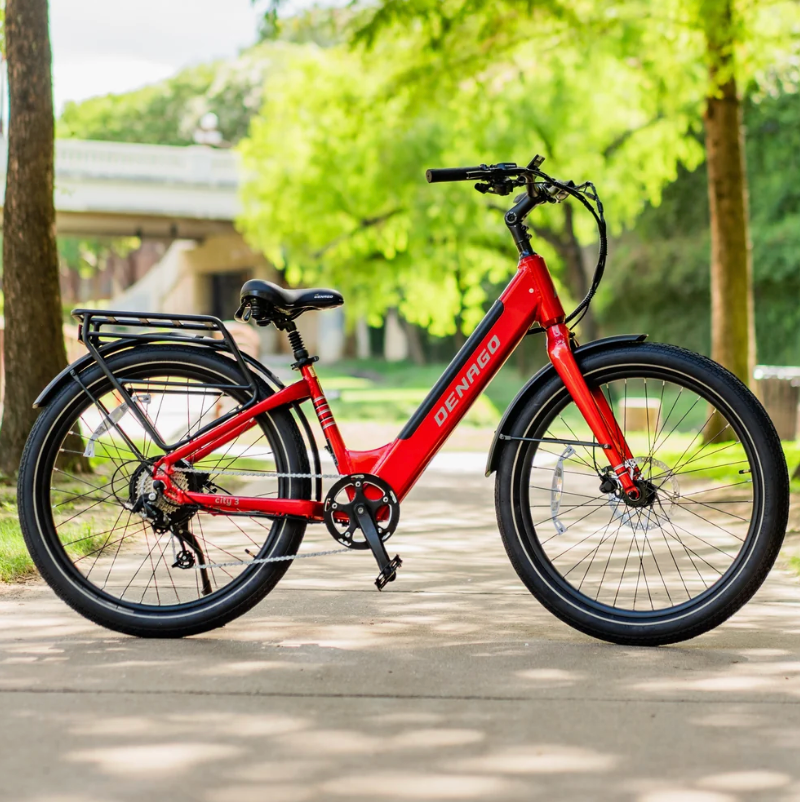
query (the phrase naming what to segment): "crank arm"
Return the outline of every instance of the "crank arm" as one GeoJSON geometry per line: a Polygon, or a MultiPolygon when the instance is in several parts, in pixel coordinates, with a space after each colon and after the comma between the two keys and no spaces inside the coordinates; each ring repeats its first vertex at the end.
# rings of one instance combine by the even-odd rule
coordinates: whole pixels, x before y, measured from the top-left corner
{"type": "Polygon", "coordinates": [[[355,504],[354,509],[359,525],[378,564],[380,572],[374,583],[380,591],[389,582],[396,580],[397,568],[403,564],[398,555],[393,560],[389,558],[377,529],[366,505],[360,504],[355,504]]]}

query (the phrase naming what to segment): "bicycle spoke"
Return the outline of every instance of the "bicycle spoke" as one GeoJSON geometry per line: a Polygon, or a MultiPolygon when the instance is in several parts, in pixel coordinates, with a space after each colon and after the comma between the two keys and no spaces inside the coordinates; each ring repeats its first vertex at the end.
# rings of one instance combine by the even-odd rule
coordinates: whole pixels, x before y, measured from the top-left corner
{"type": "MultiPolygon", "coordinates": [[[[653,612],[680,604],[706,591],[728,571],[746,539],[753,512],[753,497],[742,498],[741,485],[752,484],[752,479],[732,481],[729,474],[750,464],[729,421],[721,417],[717,403],[701,408],[702,395],[662,378],[622,378],[597,384],[615,417],[640,469],[638,481],[650,483],[641,492],[653,494],[649,502],[633,504],[617,488],[616,494],[593,494],[602,478],[585,448],[567,456],[546,446],[533,449],[528,486],[528,502],[539,545],[562,579],[593,600],[619,608],[653,612]],[[555,522],[556,532],[539,531],[550,522],[555,522]],[[536,511],[551,513],[540,521],[534,517],[536,511]]],[[[553,425],[577,441],[593,437],[571,400],[551,416],[553,425]]],[[[550,425],[538,429],[554,435],[550,425]]]]}
{"type": "MultiPolygon", "coordinates": [[[[76,459],[85,455],[77,443],[92,440],[91,470],[85,472],[62,466],[53,467],[50,485],[52,524],[65,558],[87,582],[124,604],[147,608],[185,604],[225,590],[246,572],[265,569],[251,567],[253,556],[272,548],[274,523],[263,524],[256,515],[224,517],[195,509],[184,513],[180,505],[153,492],[151,464],[161,455],[156,441],[177,442],[193,435],[216,419],[241,410],[242,399],[205,385],[222,384],[217,377],[203,381],[187,376],[187,371],[180,367],[146,375],[125,374],[125,386],[157,437],[127,409],[110,418],[121,402],[113,389],[104,390],[93,400],[87,397],[57,447],[57,454],[76,459]],[[151,463],[138,459],[137,447],[151,463]],[[196,568],[197,563],[209,566],[201,571],[196,568]]],[[[287,471],[275,451],[274,422],[267,427],[261,418],[195,465],[189,464],[178,483],[207,492],[238,494],[241,474],[262,483],[251,495],[266,498],[286,497],[282,480],[275,482],[276,474],[287,471]],[[234,474],[232,491],[221,489],[212,480],[230,470],[234,474]]]]}

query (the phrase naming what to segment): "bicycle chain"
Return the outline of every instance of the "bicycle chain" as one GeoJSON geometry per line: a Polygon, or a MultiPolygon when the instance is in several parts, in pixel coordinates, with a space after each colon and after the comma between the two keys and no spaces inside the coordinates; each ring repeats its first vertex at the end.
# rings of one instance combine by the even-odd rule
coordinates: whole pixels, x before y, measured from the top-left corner
{"type": "Polygon", "coordinates": [[[234,567],[241,565],[247,566],[261,564],[299,559],[325,556],[343,553],[354,553],[350,548],[340,548],[331,550],[301,554],[287,555],[278,557],[264,558],[259,558],[252,560],[233,561],[229,562],[199,565],[194,566],[197,570],[212,568],[234,567]]]}
{"type": "Polygon", "coordinates": [[[250,476],[260,478],[303,478],[340,479],[342,474],[285,473],[260,471],[248,471],[217,469],[202,470],[195,468],[186,468],[174,466],[172,470],[176,472],[201,474],[211,476],[225,475],[242,476],[250,476]]]}
{"type": "MultiPolygon", "coordinates": [[[[174,472],[202,474],[216,476],[221,475],[248,476],[262,478],[304,478],[339,479],[342,475],[336,474],[316,474],[265,472],[253,472],[221,469],[208,471],[193,468],[173,467],[174,472]]],[[[331,555],[345,553],[354,553],[349,547],[302,554],[298,553],[284,556],[199,565],[193,566],[198,570],[213,568],[220,568],[233,567],[242,565],[247,566],[331,555]]]]}

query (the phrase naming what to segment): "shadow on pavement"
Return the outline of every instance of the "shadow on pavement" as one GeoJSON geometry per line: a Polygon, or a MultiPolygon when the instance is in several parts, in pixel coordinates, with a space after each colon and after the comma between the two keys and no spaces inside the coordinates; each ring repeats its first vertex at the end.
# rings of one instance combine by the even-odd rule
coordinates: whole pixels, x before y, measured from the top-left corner
{"type": "MultiPolygon", "coordinates": [[[[2,798],[22,802],[109,802],[150,799],[226,802],[363,799],[400,800],[630,799],[644,802],[800,799],[800,583],[777,570],[752,603],[720,629],[685,644],[657,649],[618,647],[594,641],[566,627],[541,608],[518,581],[505,556],[494,522],[491,481],[458,475],[428,474],[410,499],[393,546],[407,561],[399,580],[381,595],[371,588],[374,569],[367,554],[296,563],[278,589],[253,612],[221,630],[183,641],[140,641],[100,630],[71,612],[41,584],[0,594],[0,665],[2,798]]],[[[330,542],[320,529],[310,533],[308,549],[330,542]]]]}

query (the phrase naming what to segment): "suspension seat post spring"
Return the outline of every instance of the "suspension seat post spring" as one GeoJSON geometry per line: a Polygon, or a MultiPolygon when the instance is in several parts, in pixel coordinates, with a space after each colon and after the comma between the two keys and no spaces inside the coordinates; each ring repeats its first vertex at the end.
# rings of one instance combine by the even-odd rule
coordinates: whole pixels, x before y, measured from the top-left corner
{"type": "Polygon", "coordinates": [[[292,348],[295,359],[299,359],[307,357],[308,353],[305,348],[301,333],[297,329],[292,323],[292,328],[288,332],[289,341],[292,348]]]}
{"type": "Polygon", "coordinates": [[[318,361],[318,357],[314,356],[310,356],[303,341],[301,333],[297,330],[296,325],[290,321],[284,327],[288,335],[289,342],[292,348],[295,361],[291,368],[298,369],[318,361]]]}

